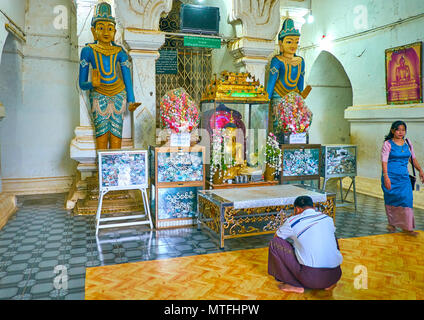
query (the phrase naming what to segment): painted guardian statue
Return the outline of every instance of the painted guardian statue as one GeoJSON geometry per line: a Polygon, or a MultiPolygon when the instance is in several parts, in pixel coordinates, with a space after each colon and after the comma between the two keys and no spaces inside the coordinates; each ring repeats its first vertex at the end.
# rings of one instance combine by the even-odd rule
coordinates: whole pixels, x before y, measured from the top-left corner
{"type": "Polygon", "coordinates": [[[114,43],[116,21],[112,15],[111,6],[107,3],[102,2],[96,5],[91,24],[91,28],[94,39],[94,43],[89,43],[82,49],[80,58],[79,81],[79,85],[82,90],[89,90],[89,96],[95,131],[97,149],[107,149],[109,144],[109,149],[120,149],[122,140],[123,116],[128,102],[130,111],[134,111],[141,103],[135,102],[131,74],[130,63],[128,59],[128,55],[122,47],[114,43]],[[92,69],[91,82],[89,80],[89,76],[90,64],[92,69]],[[119,68],[121,72],[122,78],[119,73],[119,68]]]}
{"type": "Polygon", "coordinates": [[[301,96],[302,99],[306,99],[311,90],[310,86],[304,87],[305,65],[304,59],[296,54],[298,48],[300,37],[300,31],[295,28],[294,21],[288,18],[284,22],[281,30],[278,36],[280,53],[272,58],[270,65],[270,69],[267,88],[267,91],[270,98],[273,111],[274,120],[273,127],[276,128],[278,115],[278,106],[282,99],[284,97],[290,93],[296,93],[301,96]]]}

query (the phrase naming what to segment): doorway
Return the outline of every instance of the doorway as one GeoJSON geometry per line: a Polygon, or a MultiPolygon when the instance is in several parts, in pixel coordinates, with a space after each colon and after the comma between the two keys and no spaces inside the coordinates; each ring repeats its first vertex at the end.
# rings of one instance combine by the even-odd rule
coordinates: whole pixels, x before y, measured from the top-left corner
{"type": "Polygon", "coordinates": [[[312,66],[308,82],[308,84],[312,86],[312,90],[306,101],[307,106],[312,110],[313,118],[310,133],[310,143],[327,144],[350,144],[350,127],[348,122],[344,117],[344,110],[348,107],[352,105],[352,88],[351,83],[342,65],[336,57],[327,51],[322,51],[317,58],[312,66]]]}

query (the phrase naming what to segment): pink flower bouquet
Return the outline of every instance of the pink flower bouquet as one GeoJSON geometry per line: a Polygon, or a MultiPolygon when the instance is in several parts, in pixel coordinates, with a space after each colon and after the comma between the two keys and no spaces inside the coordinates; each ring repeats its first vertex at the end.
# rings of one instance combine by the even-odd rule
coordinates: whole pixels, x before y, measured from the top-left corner
{"type": "Polygon", "coordinates": [[[160,115],[162,126],[167,129],[171,129],[174,133],[185,132],[190,132],[199,126],[199,111],[197,106],[194,101],[182,87],[177,89],[171,90],[166,93],[161,100],[160,105],[160,115]]]}
{"type": "Polygon", "coordinates": [[[306,105],[302,96],[296,92],[292,91],[283,97],[281,101],[278,106],[277,123],[277,129],[285,133],[297,133],[308,132],[312,121],[312,113],[306,105]]]}

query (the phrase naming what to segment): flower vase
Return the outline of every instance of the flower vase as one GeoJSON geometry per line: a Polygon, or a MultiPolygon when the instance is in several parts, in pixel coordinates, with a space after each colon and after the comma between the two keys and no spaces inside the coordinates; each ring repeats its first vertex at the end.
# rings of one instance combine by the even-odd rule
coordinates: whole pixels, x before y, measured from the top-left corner
{"type": "Polygon", "coordinates": [[[264,180],[267,181],[274,181],[274,180],[276,169],[271,167],[267,164],[265,169],[264,176],[264,180]]]}

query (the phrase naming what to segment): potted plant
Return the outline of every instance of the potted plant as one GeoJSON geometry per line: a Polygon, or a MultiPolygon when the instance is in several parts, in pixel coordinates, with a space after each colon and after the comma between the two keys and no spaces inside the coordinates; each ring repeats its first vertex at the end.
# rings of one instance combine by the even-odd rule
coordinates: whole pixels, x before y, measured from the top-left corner
{"type": "Polygon", "coordinates": [[[277,138],[273,133],[269,133],[267,140],[265,152],[265,160],[266,166],[264,176],[265,181],[273,181],[276,174],[281,171],[282,163],[282,152],[280,148],[278,143],[277,138]]]}

